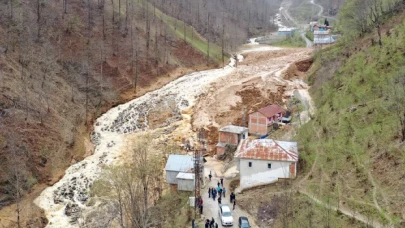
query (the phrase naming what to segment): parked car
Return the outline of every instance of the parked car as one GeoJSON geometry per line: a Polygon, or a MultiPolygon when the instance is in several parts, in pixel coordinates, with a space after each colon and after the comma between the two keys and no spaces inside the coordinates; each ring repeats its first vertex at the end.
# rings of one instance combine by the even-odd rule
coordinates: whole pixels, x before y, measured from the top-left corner
{"type": "Polygon", "coordinates": [[[247,217],[239,217],[239,228],[248,228],[252,227],[250,225],[247,217]]]}
{"type": "Polygon", "coordinates": [[[226,204],[220,204],[219,207],[219,215],[221,222],[222,225],[225,226],[232,226],[233,224],[233,219],[230,207],[226,204]]]}

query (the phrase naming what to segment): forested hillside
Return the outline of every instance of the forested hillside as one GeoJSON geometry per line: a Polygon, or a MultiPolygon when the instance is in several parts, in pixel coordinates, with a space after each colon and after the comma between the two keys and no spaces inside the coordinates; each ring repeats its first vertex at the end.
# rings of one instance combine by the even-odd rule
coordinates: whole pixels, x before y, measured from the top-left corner
{"type": "Polygon", "coordinates": [[[313,120],[301,128],[298,135],[302,148],[302,159],[308,178],[305,185],[305,190],[330,205],[364,219],[367,224],[401,227],[405,225],[405,197],[403,189],[405,188],[405,143],[405,98],[404,45],[405,39],[404,6],[402,2],[382,0],[373,1],[361,0],[350,0],[342,7],[339,16],[339,27],[342,34],[341,40],[337,44],[317,52],[314,65],[309,79],[312,84],[312,90],[318,111],[313,120]]]}
{"type": "Polygon", "coordinates": [[[221,65],[226,53],[233,50],[251,34],[258,34],[268,26],[267,19],[272,6],[263,0],[241,1],[211,1],[201,0],[195,1],[135,0],[63,0],[49,1],[7,0],[0,3],[0,207],[22,199],[36,183],[53,183],[60,177],[65,167],[88,155],[90,142],[83,139],[82,135],[88,135],[93,120],[109,107],[139,95],[149,89],[155,88],[191,70],[221,65]]]}

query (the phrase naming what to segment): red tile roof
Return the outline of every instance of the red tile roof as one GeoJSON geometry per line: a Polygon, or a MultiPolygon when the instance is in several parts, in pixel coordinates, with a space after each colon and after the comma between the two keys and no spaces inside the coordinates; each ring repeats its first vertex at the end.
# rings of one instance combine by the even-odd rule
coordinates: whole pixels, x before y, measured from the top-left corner
{"type": "Polygon", "coordinates": [[[285,110],[283,109],[278,105],[269,105],[269,106],[259,109],[258,112],[259,112],[268,118],[272,117],[278,114],[279,113],[285,113],[285,110]]]}
{"type": "Polygon", "coordinates": [[[270,139],[246,139],[241,141],[235,153],[235,157],[240,158],[253,159],[273,161],[291,161],[298,162],[298,151],[296,142],[289,142],[277,141],[270,139]]]}

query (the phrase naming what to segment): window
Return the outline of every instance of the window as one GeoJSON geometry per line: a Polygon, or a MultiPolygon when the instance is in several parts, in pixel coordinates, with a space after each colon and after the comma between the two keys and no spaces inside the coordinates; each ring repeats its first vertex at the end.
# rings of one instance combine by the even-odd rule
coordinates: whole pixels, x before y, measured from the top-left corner
{"type": "Polygon", "coordinates": [[[268,168],[271,169],[271,163],[268,163],[268,168]]]}
{"type": "Polygon", "coordinates": [[[252,162],[250,162],[248,163],[249,167],[252,167],[252,162]]]}

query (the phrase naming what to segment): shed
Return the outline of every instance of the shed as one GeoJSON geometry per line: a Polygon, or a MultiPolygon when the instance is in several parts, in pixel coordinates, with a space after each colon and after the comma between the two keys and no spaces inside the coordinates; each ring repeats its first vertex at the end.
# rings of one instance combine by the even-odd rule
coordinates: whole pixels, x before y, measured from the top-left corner
{"type": "Polygon", "coordinates": [[[194,166],[193,156],[185,155],[178,155],[172,154],[171,156],[170,154],[165,167],[166,175],[166,182],[170,184],[178,184],[178,179],[176,178],[177,176],[180,172],[185,173],[186,173],[193,170],[194,166]]]}
{"type": "Polygon", "coordinates": [[[245,127],[238,126],[232,125],[228,125],[223,127],[219,130],[219,138],[217,146],[216,144],[217,150],[217,154],[223,154],[225,151],[225,147],[227,144],[237,146],[242,139],[244,139],[248,138],[248,133],[249,129],[245,127]]]}
{"type": "Polygon", "coordinates": [[[195,174],[193,173],[184,173],[180,172],[176,177],[176,178],[178,182],[177,186],[177,190],[182,191],[194,191],[195,187],[195,174]]]}
{"type": "Polygon", "coordinates": [[[278,33],[276,34],[280,35],[287,36],[292,36],[297,29],[292,27],[281,27],[278,29],[278,33]]]}

